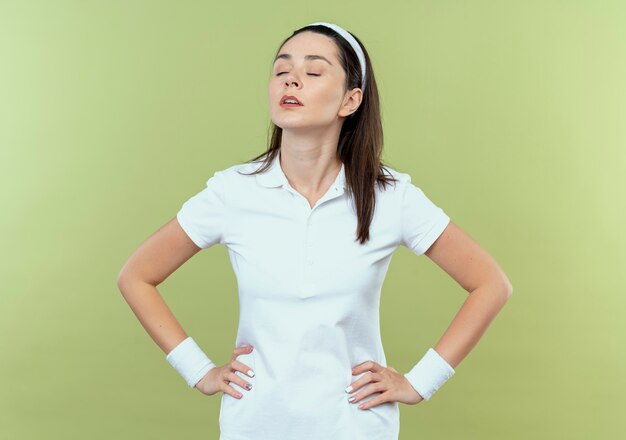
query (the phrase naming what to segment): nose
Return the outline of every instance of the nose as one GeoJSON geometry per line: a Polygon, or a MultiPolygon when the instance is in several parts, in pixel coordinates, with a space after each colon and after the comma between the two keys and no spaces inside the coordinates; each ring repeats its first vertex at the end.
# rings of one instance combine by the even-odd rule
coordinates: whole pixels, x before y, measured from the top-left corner
{"type": "Polygon", "coordinates": [[[289,88],[292,84],[296,86],[294,87],[299,87],[299,81],[290,73],[288,77],[285,80],[285,85],[289,88]]]}

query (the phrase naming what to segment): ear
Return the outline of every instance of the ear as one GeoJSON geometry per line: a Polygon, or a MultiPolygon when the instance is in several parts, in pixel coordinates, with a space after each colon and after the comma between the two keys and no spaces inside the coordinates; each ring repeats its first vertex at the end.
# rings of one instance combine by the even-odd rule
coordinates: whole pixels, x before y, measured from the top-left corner
{"type": "Polygon", "coordinates": [[[363,98],[363,91],[359,88],[354,88],[346,93],[346,96],[338,112],[338,116],[343,117],[349,116],[358,110],[363,98]]]}

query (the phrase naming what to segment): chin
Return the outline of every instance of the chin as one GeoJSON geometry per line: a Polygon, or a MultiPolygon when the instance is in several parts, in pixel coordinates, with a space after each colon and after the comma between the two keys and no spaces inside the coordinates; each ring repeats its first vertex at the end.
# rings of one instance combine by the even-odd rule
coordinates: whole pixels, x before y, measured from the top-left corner
{"type": "Polygon", "coordinates": [[[308,128],[311,124],[300,118],[272,118],[273,123],[277,126],[283,129],[289,129],[308,128]]]}

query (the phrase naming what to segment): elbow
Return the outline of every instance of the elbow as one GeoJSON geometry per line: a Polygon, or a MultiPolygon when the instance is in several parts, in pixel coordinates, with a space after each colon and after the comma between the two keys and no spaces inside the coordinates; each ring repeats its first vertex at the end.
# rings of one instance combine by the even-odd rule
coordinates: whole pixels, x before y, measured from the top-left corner
{"type": "Polygon", "coordinates": [[[491,286],[491,290],[498,293],[498,295],[502,295],[505,301],[509,299],[512,295],[513,289],[512,285],[508,279],[504,274],[495,278],[488,284],[491,286]]]}
{"type": "Polygon", "coordinates": [[[135,284],[137,280],[137,272],[134,268],[128,261],[121,267],[117,275],[116,284],[119,290],[123,295],[128,289],[131,284],[135,284]]]}
{"type": "Polygon", "coordinates": [[[117,275],[116,282],[116,284],[119,290],[123,293],[123,290],[126,283],[127,278],[128,266],[128,261],[126,261],[122,266],[119,271],[117,275]]]}
{"type": "Polygon", "coordinates": [[[511,297],[513,292],[513,288],[511,283],[506,276],[505,278],[504,276],[503,285],[503,289],[505,293],[506,299],[510,298],[511,297]]]}
{"type": "Polygon", "coordinates": [[[504,301],[508,300],[512,295],[513,289],[512,285],[506,276],[502,274],[497,274],[499,275],[494,275],[478,287],[479,288],[468,290],[470,294],[480,289],[484,289],[499,297],[503,297],[504,301]]]}
{"type": "Polygon", "coordinates": [[[122,269],[117,277],[116,283],[119,290],[122,295],[126,297],[129,292],[136,290],[137,286],[142,285],[149,285],[155,287],[159,284],[158,283],[154,283],[142,277],[135,271],[126,270],[122,269]]]}
{"type": "Polygon", "coordinates": [[[512,284],[506,274],[500,269],[493,277],[494,283],[497,287],[499,291],[503,293],[506,301],[512,296],[513,289],[512,284]]]}
{"type": "Polygon", "coordinates": [[[509,287],[506,292],[506,299],[508,300],[512,295],[513,290],[512,286],[509,286],[509,287]]]}
{"type": "Polygon", "coordinates": [[[126,286],[126,280],[124,276],[120,275],[118,275],[116,282],[116,284],[120,293],[124,294],[125,284],[126,286]]]}
{"type": "Polygon", "coordinates": [[[120,292],[123,295],[128,286],[130,282],[131,278],[130,274],[124,269],[126,268],[122,268],[118,274],[116,281],[116,284],[120,292]]]}

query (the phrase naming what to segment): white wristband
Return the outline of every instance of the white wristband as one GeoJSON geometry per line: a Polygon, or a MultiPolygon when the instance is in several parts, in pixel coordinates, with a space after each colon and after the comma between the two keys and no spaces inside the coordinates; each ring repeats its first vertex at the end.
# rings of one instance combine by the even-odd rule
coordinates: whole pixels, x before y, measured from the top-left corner
{"type": "Polygon", "coordinates": [[[189,336],[175,347],[166,357],[169,362],[185,380],[191,389],[203,378],[206,373],[216,366],[206,355],[195,342],[192,337],[189,336]]]}
{"type": "Polygon", "coordinates": [[[455,371],[444,358],[439,355],[433,348],[429,348],[425,355],[422,358],[408,373],[404,374],[413,387],[425,400],[429,400],[432,395],[453,375],[455,371]]]}

